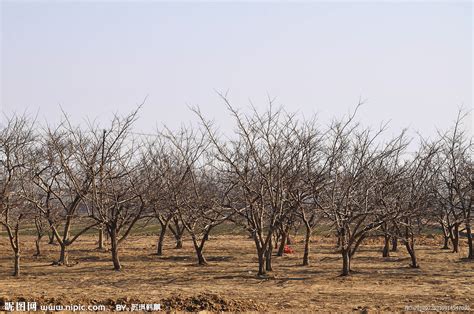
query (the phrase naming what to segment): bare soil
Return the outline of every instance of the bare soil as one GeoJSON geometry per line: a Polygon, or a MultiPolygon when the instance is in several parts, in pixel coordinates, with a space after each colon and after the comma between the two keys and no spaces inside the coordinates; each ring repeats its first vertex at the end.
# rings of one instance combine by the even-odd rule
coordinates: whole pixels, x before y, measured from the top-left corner
{"type": "Polygon", "coordinates": [[[183,249],[174,249],[172,239],[168,237],[163,257],[155,256],[156,236],[131,236],[120,249],[123,272],[113,271],[109,253],[96,250],[96,237],[87,235],[72,245],[69,258],[72,265],[68,267],[50,265],[59,256],[59,246],[48,245],[46,239],[42,245],[44,255],[34,258],[34,237],[24,236],[22,240],[22,274],[20,278],[12,277],[12,257],[6,237],[0,237],[0,305],[7,301],[21,300],[36,301],[42,304],[103,304],[112,309],[115,304],[148,303],[161,303],[163,309],[190,311],[290,311],[294,312],[323,310],[334,311],[366,310],[385,311],[405,310],[405,306],[452,305],[467,305],[474,310],[474,263],[462,258],[467,255],[464,246],[459,254],[440,249],[443,240],[436,237],[425,237],[419,240],[417,245],[420,269],[409,268],[409,257],[402,245],[386,259],[381,256],[382,240],[374,239],[366,241],[352,261],[353,274],[347,278],[339,276],[342,264],[341,257],[335,250],[335,239],[316,236],[312,243],[311,266],[302,266],[303,243],[301,239],[296,239],[292,246],[295,250],[294,254],[273,258],[273,270],[268,278],[262,279],[256,276],[257,264],[254,243],[245,236],[231,235],[211,237],[204,249],[209,265],[197,266],[191,242],[185,240],[183,249]]]}

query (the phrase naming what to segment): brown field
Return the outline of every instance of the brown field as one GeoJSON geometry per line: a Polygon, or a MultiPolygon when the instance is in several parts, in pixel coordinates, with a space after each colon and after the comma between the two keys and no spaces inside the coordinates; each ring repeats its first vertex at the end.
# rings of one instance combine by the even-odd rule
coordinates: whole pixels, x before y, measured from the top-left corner
{"type": "Polygon", "coordinates": [[[340,255],[334,251],[334,239],[318,237],[312,242],[312,265],[308,267],[301,266],[302,252],[302,241],[294,242],[295,254],[274,258],[274,269],[269,279],[259,279],[255,276],[257,267],[255,249],[252,241],[243,235],[213,236],[204,248],[209,266],[196,266],[194,253],[190,241],[185,241],[183,250],[174,250],[170,237],[163,257],[154,256],[156,236],[132,236],[123,244],[121,251],[121,261],[124,267],[122,272],[113,272],[108,253],[95,250],[95,238],[86,235],[71,247],[70,262],[75,265],[67,267],[51,266],[51,262],[58,257],[58,246],[43,244],[43,256],[36,258],[32,256],[34,252],[33,237],[23,236],[22,278],[11,278],[12,261],[6,237],[0,237],[0,302],[22,299],[35,300],[40,303],[71,304],[105,304],[112,306],[116,303],[159,303],[175,309],[196,311],[200,309],[242,311],[260,310],[281,311],[302,311],[325,310],[336,311],[359,310],[403,310],[406,305],[467,305],[474,310],[474,264],[461,258],[466,255],[464,249],[458,254],[440,250],[441,239],[431,237],[420,240],[418,246],[420,269],[409,269],[409,259],[403,246],[388,258],[381,258],[381,244],[379,240],[368,241],[359,251],[352,262],[353,275],[346,278],[339,276],[341,265],[340,255]]]}

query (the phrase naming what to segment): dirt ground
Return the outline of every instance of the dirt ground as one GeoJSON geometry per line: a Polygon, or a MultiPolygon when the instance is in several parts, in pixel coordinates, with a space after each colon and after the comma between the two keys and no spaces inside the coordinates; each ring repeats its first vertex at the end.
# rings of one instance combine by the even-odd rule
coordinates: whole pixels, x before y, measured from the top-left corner
{"type": "Polygon", "coordinates": [[[124,271],[118,272],[113,271],[109,253],[95,250],[95,237],[85,236],[74,243],[70,251],[71,267],[51,266],[51,262],[58,257],[60,247],[43,243],[43,257],[34,257],[33,237],[24,236],[23,241],[22,264],[22,277],[16,278],[11,277],[12,265],[10,248],[5,237],[0,237],[0,303],[16,300],[35,300],[42,304],[106,304],[112,308],[115,303],[161,303],[164,309],[175,309],[193,311],[206,310],[253,311],[311,311],[320,310],[337,311],[360,310],[404,310],[406,306],[436,306],[465,305],[474,310],[474,263],[462,258],[467,252],[453,253],[441,249],[441,238],[425,238],[419,241],[418,248],[420,269],[410,269],[408,256],[403,246],[388,258],[381,257],[381,240],[373,240],[363,245],[352,261],[353,274],[349,277],[339,277],[342,260],[334,250],[335,239],[316,237],[312,243],[311,267],[301,267],[303,243],[298,238],[292,246],[295,250],[294,254],[273,258],[274,268],[269,279],[260,279],[256,277],[257,264],[254,243],[244,236],[212,236],[204,249],[209,265],[197,266],[191,243],[185,240],[183,250],[173,249],[174,244],[169,237],[162,257],[154,256],[156,236],[132,236],[124,243],[120,252],[124,271]]]}

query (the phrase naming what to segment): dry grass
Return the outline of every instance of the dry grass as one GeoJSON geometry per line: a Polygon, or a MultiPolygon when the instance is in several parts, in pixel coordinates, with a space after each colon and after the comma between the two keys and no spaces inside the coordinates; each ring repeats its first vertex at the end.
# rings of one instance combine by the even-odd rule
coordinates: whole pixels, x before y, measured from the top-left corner
{"type": "Polygon", "coordinates": [[[194,253],[188,240],[183,250],[174,250],[170,238],[165,248],[165,257],[154,256],[156,236],[130,237],[121,249],[122,272],[112,271],[109,253],[96,251],[93,237],[85,236],[72,246],[70,253],[70,261],[77,264],[70,267],[51,266],[51,262],[58,257],[58,246],[43,244],[43,256],[34,258],[33,237],[23,237],[22,277],[17,279],[10,276],[12,264],[9,246],[4,236],[0,240],[0,295],[5,301],[21,298],[43,302],[92,304],[97,303],[113,304],[120,299],[125,302],[162,303],[183,309],[196,310],[186,304],[194,296],[214,298],[214,303],[223,303],[222,307],[204,306],[211,309],[244,310],[283,310],[287,311],[316,310],[337,310],[342,311],[358,309],[385,310],[403,310],[405,305],[467,305],[474,309],[474,263],[462,259],[466,251],[457,254],[439,249],[441,244],[440,239],[424,238],[418,246],[420,269],[410,269],[407,252],[402,247],[388,258],[381,258],[381,241],[371,241],[362,246],[352,263],[355,274],[346,278],[339,276],[341,262],[339,254],[334,252],[334,239],[317,237],[312,244],[312,258],[310,267],[301,267],[302,251],[302,242],[294,244],[295,254],[274,258],[274,271],[269,279],[256,279],[257,262],[253,242],[242,236],[213,236],[204,250],[209,266],[196,266],[194,253]]]}

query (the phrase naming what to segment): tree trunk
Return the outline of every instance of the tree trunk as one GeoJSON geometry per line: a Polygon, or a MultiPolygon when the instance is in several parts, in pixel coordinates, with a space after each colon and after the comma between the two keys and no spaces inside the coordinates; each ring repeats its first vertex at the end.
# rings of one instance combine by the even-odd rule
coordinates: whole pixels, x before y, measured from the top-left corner
{"type": "Polygon", "coordinates": [[[473,239],[472,230],[470,224],[466,223],[466,230],[468,242],[468,259],[474,259],[474,254],[473,239]]]}
{"type": "Polygon", "coordinates": [[[398,238],[394,236],[392,236],[392,246],[391,251],[393,252],[397,252],[398,250],[398,238]]]}
{"type": "Polygon", "coordinates": [[[102,250],[104,249],[104,230],[103,226],[100,226],[98,232],[99,230],[98,239],[98,245],[97,249],[102,250]]]}
{"type": "Polygon", "coordinates": [[[176,242],[175,250],[176,249],[181,249],[183,246],[182,239],[183,233],[184,235],[185,228],[184,226],[180,227],[179,222],[177,219],[173,218],[173,222],[175,226],[175,230],[170,224],[169,227],[170,231],[172,232],[175,238],[176,242]]]}
{"type": "Polygon", "coordinates": [[[40,256],[41,254],[41,250],[40,245],[41,237],[39,237],[35,240],[36,252],[34,255],[35,256],[40,256]]]}
{"type": "Polygon", "coordinates": [[[113,262],[114,270],[116,271],[120,271],[122,267],[119,260],[118,249],[118,241],[117,237],[116,232],[114,229],[110,234],[111,244],[112,262],[113,262]]]}
{"type": "Polygon", "coordinates": [[[60,253],[60,257],[57,263],[57,265],[62,266],[66,266],[69,264],[68,257],[67,247],[71,244],[69,241],[70,230],[71,224],[71,216],[67,216],[66,224],[65,225],[62,240],[59,235],[56,231],[55,234],[57,237],[57,241],[59,242],[61,249],[60,253]]]}
{"type": "Polygon", "coordinates": [[[286,237],[286,244],[291,245],[292,243],[290,236],[290,232],[287,232],[286,237]]]}
{"type": "Polygon", "coordinates": [[[448,227],[446,227],[444,223],[441,223],[441,225],[443,232],[444,240],[444,244],[442,248],[443,249],[449,249],[449,232],[448,227]]]}
{"type": "Polygon", "coordinates": [[[342,251],[343,263],[342,274],[340,275],[344,276],[348,276],[350,273],[350,248],[344,249],[344,248],[340,251],[342,251]]]}
{"type": "Polygon", "coordinates": [[[390,243],[390,237],[389,235],[385,235],[384,238],[383,256],[384,257],[389,257],[390,243]]]}
{"type": "Polygon", "coordinates": [[[259,269],[257,274],[258,278],[266,275],[265,259],[266,255],[266,247],[262,246],[255,232],[252,232],[251,234],[256,246],[257,251],[258,263],[258,267],[259,269]]]}
{"type": "Polygon", "coordinates": [[[13,233],[9,226],[4,224],[5,228],[6,227],[12,249],[14,254],[14,269],[13,276],[18,277],[20,276],[20,255],[19,234],[19,225],[21,217],[21,214],[16,224],[13,233]]]}
{"type": "Polygon", "coordinates": [[[411,232],[409,227],[411,222],[408,217],[407,217],[405,221],[406,225],[405,230],[405,235],[404,240],[406,248],[410,256],[411,260],[411,262],[410,267],[414,268],[418,268],[419,266],[417,262],[417,260],[415,248],[415,241],[413,233],[411,232]]]}
{"type": "Polygon", "coordinates": [[[304,248],[303,265],[304,266],[309,266],[309,260],[310,246],[311,228],[307,223],[306,226],[305,244],[304,248]]]}
{"type": "Polygon", "coordinates": [[[52,245],[55,244],[55,237],[54,232],[51,231],[48,235],[49,239],[49,240],[48,244],[52,245]]]}
{"type": "Polygon", "coordinates": [[[15,251],[14,258],[14,271],[13,276],[18,277],[20,276],[20,254],[19,249],[18,247],[15,251]]]}
{"type": "Polygon", "coordinates": [[[201,265],[207,265],[207,262],[203,254],[203,252],[202,248],[198,248],[196,251],[198,259],[198,264],[201,265]]]}
{"type": "Polygon", "coordinates": [[[416,252],[415,250],[415,246],[413,240],[411,244],[410,244],[408,240],[406,243],[406,247],[411,259],[411,262],[410,267],[414,268],[418,268],[419,266],[417,262],[416,252]]]}
{"type": "Polygon", "coordinates": [[[447,250],[448,248],[449,250],[449,237],[448,235],[444,235],[444,244],[442,248],[443,249],[447,250]]]}
{"type": "Polygon", "coordinates": [[[163,254],[163,248],[164,240],[166,232],[167,225],[163,226],[162,226],[158,240],[157,245],[157,254],[158,256],[162,256],[163,254]]]}
{"type": "Polygon", "coordinates": [[[278,256],[283,256],[284,250],[285,244],[286,246],[287,238],[287,232],[283,231],[282,235],[281,233],[280,244],[278,248],[277,255],[278,256]]]}
{"type": "Polygon", "coordinates": [[[183,247],[182,237],[180,234],[179,236],[175,236],[176,242],[175,250],[176,249],[182,249],[183,247]]]}
{"type": "Polygon", "coordinates": [[[459,225],[457,224],[455,225],[454,225],[450,231],[450,236],[453,247],[453,253],[458,253],[459,251],[459,225]]]}
{"type": "MultiPolygon", "coordinates": [[[[20,257],[19,236],[19,222],[18,222],[15,227],[14,232],[12,232],[12,230],[8,224],[2,223],[2,225],[6,228],[8,235],[11,247],[13,251],[14,255],[14,269],[13,276],[18,277],[20,274],[20,257]]],[[[18,219],[21,219],[21,215],[20,218],[18,219]]]]}
{"type": "Polygon", "coordinates": [[[195,236],[193,234],[192,237],[193,243],[198,260],[198,265],[207,265],[207,262],[203,254],[203,250],[205,241],[206,235],[203,236],[203,240],[202,238],[200,245],[198,242],[195,236]]]}
{"type": "Polygon", "coordinates": [[[64,243],[60,243],[60,255],[59,259],[56,264],[60,266],[67,265],[68,265],[68,256],[67,247],[66,243],[62,242],[64,243]]]}
{"type": "Polygon", "coordinates": [[[265,263],[265,267],[266,271],[272,271],[272,252],[273,250],[272,239],[270,236],[270,239],[267,250],[266,249],[265,263]]]}
{"type": "Polygon", "coordinates": [[[351,268],[350,264],[351,258],[351,248],[348,242],[347,236],[348,234],[347,226],[343,226],[342,228],[338,229],[337,233],[341,250],[342,257],[343,259],[342,276],[346,276],[350,275],[351,268]]]}
{"type": "Polygon", "coordinates": [[[262,276],[266,275],[265,262],[265,250],[263,249],[258,249],[258,253],[257,251],[258,256],[259,270],[257,275],[260,276],[262,276]]]}

